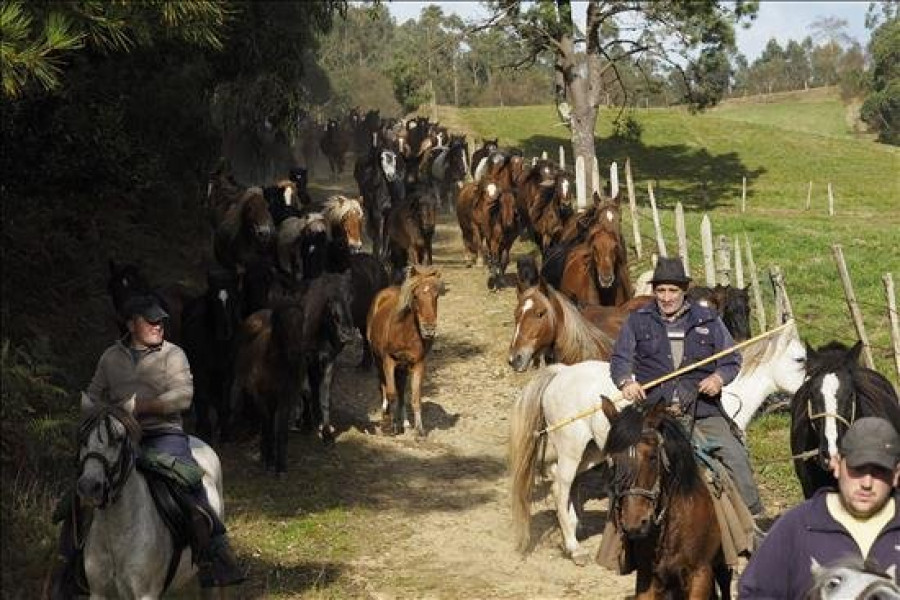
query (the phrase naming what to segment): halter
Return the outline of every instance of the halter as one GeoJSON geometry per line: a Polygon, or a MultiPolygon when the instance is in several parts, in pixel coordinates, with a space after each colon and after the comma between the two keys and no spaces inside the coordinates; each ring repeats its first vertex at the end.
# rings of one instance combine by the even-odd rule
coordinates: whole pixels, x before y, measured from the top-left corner
{"type": "Polygon", "coordinates": [[[823,418],[832,417],[844,424],[849,429],[856,417],[856,403],[855,401],[851,403],[851,415],[849,421],[840,414],[827,412],[813,413],[812,410],[811,399],[807,399],[807,415],[810,421],[812,428],[818,433],[815,421],[823,418]]]}
{"type": "MultiPolygon", "coordinates": [[[[103,490],[102,500],[98,508],[104,508],[108,505],[116,502],[121,495],[125,484],[135,465],[135,454],[132,449],[130,437],[126,433],[119,456],[115,463],[110,463],[104,455],[95,451],[89,451],[81,457],[78,464],[79,474],[83,471],[85,465],[90,459],[97,460],[102,465],[106,481],[103,490]]],[[[103,418],[107,431],[107,436],[111,437],[109,420],[110,414],[103,418]]]]}
{"type": "MultiPolygon", "coordinates": [[[[662,473],[669,468],[669,460],[664,447],[664,441],[660,432],[654,429],[644,429],[642,434],[651,433],[657,437],[659,457],[661,465],[657,470],[655,482],[650,490],[634,486],[616,493],[613,499],[615,513],[621,522],[621,500],[629,496],[640,496],[649,500],[653,504],[654,525],[659,526],[665,515],[668,506],[660,507],[658,501],[661,495],[662,481],[662,473]]],[[[635,445],[628,448],[629,457],[634,458],[636,454],[635,445]]]]}

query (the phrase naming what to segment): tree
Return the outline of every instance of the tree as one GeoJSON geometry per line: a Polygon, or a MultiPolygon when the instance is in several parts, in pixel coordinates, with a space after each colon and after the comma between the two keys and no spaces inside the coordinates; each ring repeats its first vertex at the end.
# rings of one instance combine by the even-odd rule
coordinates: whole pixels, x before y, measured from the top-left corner
{"type": "MultiPolygon", "coordinates": [[[[570,131],[575,154],[584,157],[585,165],[590,165],[595,157],[594,132],[599,109],[609,85],[616,85],[627,97],[628,93],[619,76],[619,66],[642,54],[670,64],[682,74],[688,101],[693,109],[701,109],[718,102],[728,85],[729,67],[725,52],[734,48],[734,23],[755,17],[758,2],[741,0],[726,3],[710,0],[693,2],[661,1],[649,3],[623,0],[613,2],[587,1],[585,32],[576,30],[570,0],[540,0],[526,4],[518,0],[495,0],[489,3],[493,13],[490,22],[525,40],[528,53],[521,64],[532,63],[542,56],[551,56],[554,67],[554,93],[558,114],[570,131]]],[[[591,169],[586,169],[587,189],[592,189],[591,169]]]]}
{"type": "Polygon", "coordinates": [[[900,17],[894,17],[877,27],[871,37],[869,48],[872,59],[872,70],[871,74],[872,90],[865,100],[861,109],[861,118],[873,129],[878,132],[878,140],[893,145],[900,145],[900,17]]]}

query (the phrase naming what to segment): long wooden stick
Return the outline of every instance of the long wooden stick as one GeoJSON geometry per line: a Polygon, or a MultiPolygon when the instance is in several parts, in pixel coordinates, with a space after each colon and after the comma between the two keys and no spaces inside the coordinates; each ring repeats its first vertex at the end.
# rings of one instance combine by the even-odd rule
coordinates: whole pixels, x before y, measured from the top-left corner
{"type": "MultiPolygon", "coordinates": [[[[774,334],[794,324],[794,320],[789,320],[783,324],[771,330],[721,351],[704,359],[678,369],[652,381],[641,385],[642,389],[646,390],[720,358],[735,351],[757,342],[774,334]]],[[[602,409],[602,402],[584,411],[564,420],[548,426],[542,430],[534,432],[535,437],[556,430],[576,421],[591,415],[602,409]]],[[[619,393],[611,400],[615,402],[622,399],[622,395],[619,393]]]]}

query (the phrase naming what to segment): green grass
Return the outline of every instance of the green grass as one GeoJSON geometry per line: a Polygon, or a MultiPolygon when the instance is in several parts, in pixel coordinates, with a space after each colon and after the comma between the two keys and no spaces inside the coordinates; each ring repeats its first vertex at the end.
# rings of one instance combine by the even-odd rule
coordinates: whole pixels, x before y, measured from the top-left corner
{"type": "MultiPolygon", "coordinates": [[[[882,274],[891,273],[900,287],[900,149],[835,133],[846,129],[843,111],[836,95],[819,92],[778,104],[733,104],[695,117],[680,109],[639,110],[631,114],[644,130],[640,142],[612,138],[614,111],[602,111],[596,130],[596,148],[602,172],[615,159],[621,167],[630,156],[635,183],[644,259],[632,263],[634,273],[650,268],[649,254],[657,249],[647,193],[647,182],[653,182],[664,237],[670,254],[677,252],[673,210],[678,201],[684,206],[691,268],[695,278],[703,279],[700,222],[704,214],[710,216],[714,235],[724,234],[731,238],[749,236],[771,324],[772,308],[768,269],[775,264],[782,269],[802,336],[815,346],[831,340],[854,343],[856,335],[839,279],[831,244],[841,244],[879,371],[898,383],[893,364],[882,274]],[[740,213],[741,177],[747,177],[747,212],[740,213]],[[835,199],[835,217],[827,214],[827,184],[831,182],[835,199]],[[810,210],[805,210],[809,181],[813,182],[810,210]],[[810,124],[826,133],[809,133],[810,124]]],[[[520,146],[529,157],[545,151],[556,160],[560,144],[566,148],[568,165],[573,164],[568,130],[560,126],[552,106],[460,110],[462,117],[479,137],[499,137],[502,147],[520,146]]],[[[630,241],[633,236],[627,209],[623,228],[630,241]]],[[[624,190],[624,173],[619,171],[624,190]]]]}

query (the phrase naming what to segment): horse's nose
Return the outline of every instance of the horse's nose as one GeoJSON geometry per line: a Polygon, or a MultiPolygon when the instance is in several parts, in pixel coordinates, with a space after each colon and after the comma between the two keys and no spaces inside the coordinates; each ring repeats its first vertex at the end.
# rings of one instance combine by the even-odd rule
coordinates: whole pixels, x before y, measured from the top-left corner
{"type": "Polygon", "coordinates": [[[424,338],[429,339],[436,337],[436,324],[422,324],[421,329],[422,334],[424,338]]]}
{"type": "Polygon", "coordinates": [[[82,477],[77,480],[76,490],[79,496],[89,504],[100,504],[103,492],[103,483],[95,478],[82,477]]]}
{"type": "Polygon", "coordinates": [[[831,458],[828,449],[823,447],[819,449],[818,459],[819,459],[820,466],[823,470],[827,471],[831,471],[831,458]]]}
{"type": "Polygon", "coordinates": [[[519,353],[510,353],[508,360],[508,364],[513,368],[515,372],[523,372],[527,363],[525,358],[519,353]]]}

